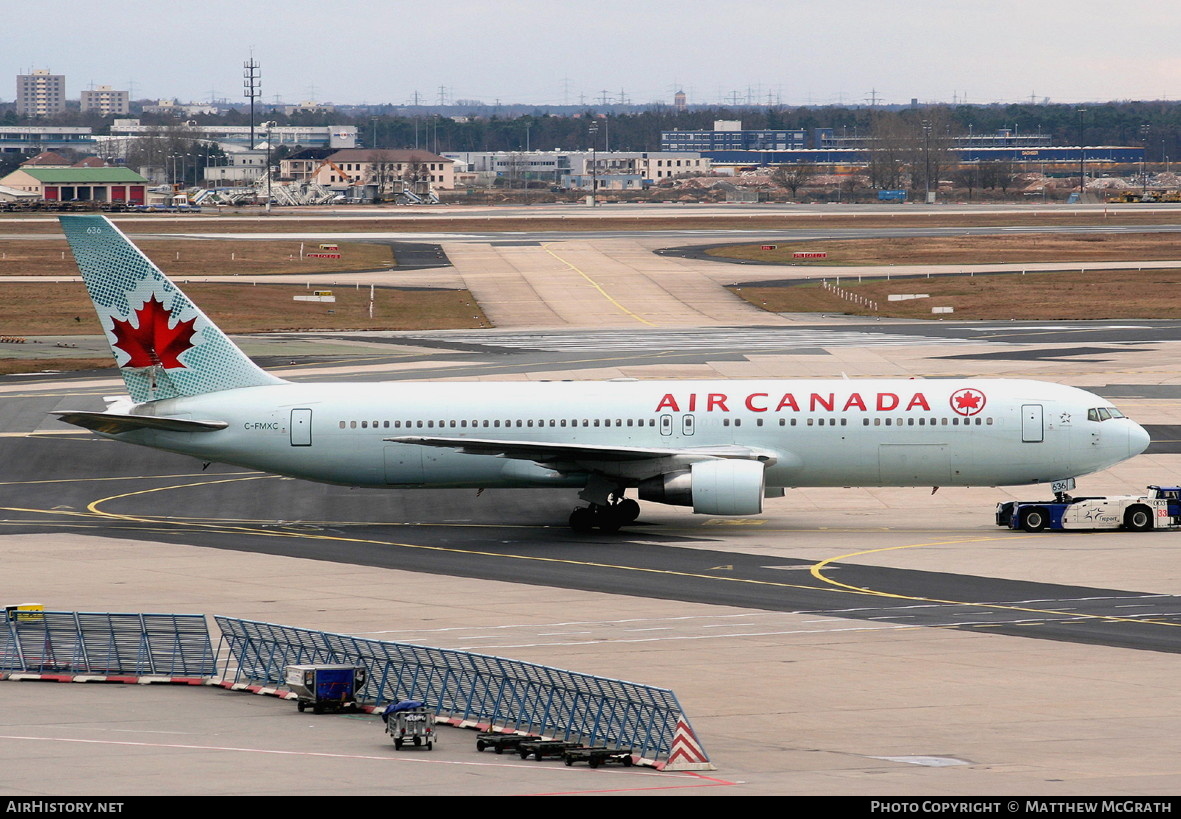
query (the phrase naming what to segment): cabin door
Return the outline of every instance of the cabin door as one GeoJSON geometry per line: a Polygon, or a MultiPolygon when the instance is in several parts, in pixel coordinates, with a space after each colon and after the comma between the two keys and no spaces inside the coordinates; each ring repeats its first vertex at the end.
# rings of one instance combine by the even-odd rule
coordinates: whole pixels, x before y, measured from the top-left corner
{"type": "Polygon", "coordinates": [[[1022,408],[1022,442],[1042,442],[1044,438],[1043,406],[1039,404],[1024,404],[1022,408]]]}
{"type": "Polygon", "coordinates": [[[312,409],[292,409],[290,420],[290,442],[292,446],[311,446],[312,442],[311,431],[312,409]]]}

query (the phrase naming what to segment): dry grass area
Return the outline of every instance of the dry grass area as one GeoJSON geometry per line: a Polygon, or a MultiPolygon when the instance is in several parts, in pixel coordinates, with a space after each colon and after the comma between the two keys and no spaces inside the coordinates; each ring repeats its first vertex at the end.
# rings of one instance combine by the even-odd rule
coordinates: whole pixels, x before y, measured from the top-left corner
{"type": "Polygon", "coordinates": [[[1173,296],[1181,286],[1181,269],[1137,271],[1068,272],[937,277],[855,281],[842,278],[840,288],[878,303],[875,311],[822,288],[818,283],[772,287],[746,286],[730,290],[759,307],[774,312],[817,312],[915,319],[992,320],[1181,319],[1181,300],[1173,296]],[[928,294],[929,298],[889,302],[889,294],[928,294]],[[953,314],[931,314],[935,306],[954,308],[953,314]]]}
{"type": "MultiPolygon", "coordinates": [[[[985,213],[943,213],[931,210],[915,211],[883,205],[881,211],[800,212],[787,208],[777,211],[744,211],[741,205],[725,215],[696,215],[693,205],[686,205],[683,213],[669,215],[667,210],[646,212],[645,205],[615,204],[594,209],[571,205],[565,214],[555,216],[549,206],[534,216],[501,216],[496,208],[489,208],[486,216],[474,216],[467,212],[450,216],[433,216],[428,209],[386,214],[376,208],[367,218],[336,217],[307,210],[284,210],[269,218],[255,212],[180,217],[165,215],[113,215],[111,220],[127,233],[142,234],[156,233],[361,232],[462,232],[624,230],[651,231],[705,229],[805,229],[849,227],[872,228],[974,226],[1156,225],[1181,223],[1181,209],[1146,210],[1115,205],[1101,211],[1066,211],[1038,210],[985,213]]],[[[56,218],[47,214],[26,215],[0,214],[0,234],[61,233],[56,218]]]]}
{"type": "MultiPolygon", "coordinates": [[[[262,276],[269,275],[360,271],[394,267],[394,259],[389,244],[347,243],[339,245],[342,259],[301,258],[301,241],[261,241],[146,239],[136,243],[169,276],[182,279],[187,276],[220,275],[262,276]]],[[[65,242],[48,239],[17,239],[0,241],[0,276],[77,276],[79,271],[65,242]]],[[[319,251],[318,243],[303,242],[303,254],[319,251]]]]}
{"type": "MultiPolygon", "coordinates": [[[[368,316],[369,288],[333,287],[336,303],[294,302],[294,295],[309,295],[308,289],[297,285],[204,284],[192,282],[184,287],[185,293],[222,329],[230,334],[315,329],[406,330],[476,328],[490,325],[468,291],[450,290],[400,290],[376,287],[373,319],[368,316]]],[[[11,283],[4,286],[4,312],[0,327],[0,336],[98,335],[102,330],[82,283],[11,283]]]]}
{"type": "Polygon", "coordinates": [[[1181,259],[1181,236],[1169,233],[1112,232],[1105,233],[1066,234],[1062,233],[980,236],[926,237],[812,241],[774,245],[774,250],[764,250],[758,244],[716,248],[707,252],[711,256],[813,267],[828,265],[981,264],[1051,262],[1087,262],[1168,260],[1181,259]],[[825,260],[795,261],[792,254],[799,251],[822,251],[828,254],[825,260]]]}
{"type": "MultiPolygon", "coordinates": [[[[28,373],[36,373],[49,371],[56,372],[66,372],[101,369],[109,367],[114,368],[114,358],[98,359],[72,358],[52,358],[12,359],[0,358],[0,375],[28,373]]],[[[0,343],[0,355],[3,355],[3,345],[0,343]]]]}
{"type": "MultiPolygon", "coordinates": [[[[183,290],[222,330],[232,334],[275,332],[290,330],[405,330],[481,328],[491,326],[468,291],[375,289],[374,316],[369,319],[369,288],[333,287],[336,303],[296,302],[292,296],[309,294],[306,288],[295,285],[203,284],[190,282],[183,290]]],[[[29,337],[71,335],[99,335],[103,332],[82,283],[9,283],[3,287],[4,308],[0,318],[0,336],[29,337]]],[[[113,367],[113,359],[26,358],[5,358],[6,351],[27,352],[28,344],[12,345],[0,341],[0,374],[113,367]]]]}

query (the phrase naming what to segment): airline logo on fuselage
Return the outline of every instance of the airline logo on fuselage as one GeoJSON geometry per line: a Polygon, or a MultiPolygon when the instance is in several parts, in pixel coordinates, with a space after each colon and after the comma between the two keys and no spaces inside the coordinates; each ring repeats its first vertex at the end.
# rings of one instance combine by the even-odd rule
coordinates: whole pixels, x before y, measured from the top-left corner
{"type": "MultiPolygon", "coordinates": [[[[899,394],[888,392],[867,393],[853,392],[846,395],[832,392],[812,392],[805,394],[781,393],[754,393],[732,396],[726,393],[690,393],[686,395],[664,394],[656,406],[656,412],[726,412],[746,410],[752,412],[816,412],[820,411],[843,412],[852,410],[869,411],[931,411],[931,406],[924,393],[899,394]]],[[[980,408],[983,408],[983,395],[976,390],[969,391],[980,398],[980,408]]]]}
{"type": "Polygon", "coordinates": [[[986,403],[986,397],[981,391],[971,388],[966,388],[955,391],[950,395],[949,402],[952,410],[961,416],[973,416],[978,414],[983,410],[986,403]]]}

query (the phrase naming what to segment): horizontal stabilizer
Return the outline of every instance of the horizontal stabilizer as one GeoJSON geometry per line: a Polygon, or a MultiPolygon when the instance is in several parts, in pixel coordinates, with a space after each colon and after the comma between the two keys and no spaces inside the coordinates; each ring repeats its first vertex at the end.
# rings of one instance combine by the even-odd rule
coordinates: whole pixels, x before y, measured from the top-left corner
{"type": "Polygon", "coordinates": [[[50,413],[58,416],[67,423],[106,434],[117,434],[139,429],[151,429],[176,432],[209,432],[224,429],[228,426],[227,422],[178,418],[80,411],[59,411],[50,413]]]}

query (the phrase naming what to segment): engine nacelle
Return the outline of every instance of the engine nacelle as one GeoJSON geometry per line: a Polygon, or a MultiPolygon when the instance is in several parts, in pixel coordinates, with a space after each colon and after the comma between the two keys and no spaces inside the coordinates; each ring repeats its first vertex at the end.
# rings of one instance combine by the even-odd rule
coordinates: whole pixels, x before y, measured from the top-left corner
{"type": "Polygon", "coordinates": [[[749,515],[761,513],[765,487],[765,470],[762,462],[740,459],[719,459],[692,464],[690,471],[667,473],[641,482],[639,486],[639,499],[673,505],[692,506],[695,513],[717,515],[749,515]]]}

